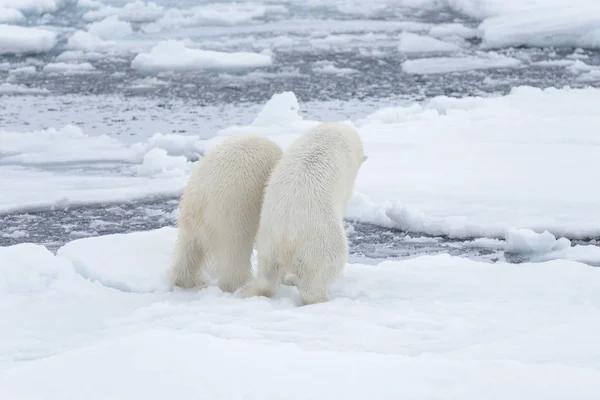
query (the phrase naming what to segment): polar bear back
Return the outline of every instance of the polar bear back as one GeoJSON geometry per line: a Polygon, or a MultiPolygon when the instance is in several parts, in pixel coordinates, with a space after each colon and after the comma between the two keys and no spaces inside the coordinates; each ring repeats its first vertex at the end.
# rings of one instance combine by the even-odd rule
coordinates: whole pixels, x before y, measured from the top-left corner
{"type": "Polygon", "coordinates": [[[227,139],[210,150],[198,162],[193,170],[181,199],[180,210],[180,225],[192,224],[201,225],[208,232],[218,233],[219,230],[233,233],[250,234],[256,231],[263,197],[264,188],[270,173],[282,154],[281,148],[269,139],[259,136],[243,135],[227,139]]]}
{"type": "Polygon", "coordinates": [[[351,194],[355,178],[359,168],[364,159],[364,152],[362,142],[357,131],[350,126],[342,123],[323,123],[310,130],[291,144],[272,173],[264,202],[281,202],[286,197],[294,197],[293,203],[298,208],[310,207],[329,208],[336,212],[342,212],[351,194]]]}
{"type": "Polygon", "coordinates": [[[357,131],[348,125],[340,123],[325,123],[311,129],[289,146],[271,174],[265,193],[257,240],[257,248],[266,252],[285,249],[285,260],[291,260],[299,247],[311,249],[325,238],[329,245],[333,247],[330,252],[337,254],[345,249],[343,219],[347,202],[351,196],[357,172],[365,159],[362,143],[357,131]]]}

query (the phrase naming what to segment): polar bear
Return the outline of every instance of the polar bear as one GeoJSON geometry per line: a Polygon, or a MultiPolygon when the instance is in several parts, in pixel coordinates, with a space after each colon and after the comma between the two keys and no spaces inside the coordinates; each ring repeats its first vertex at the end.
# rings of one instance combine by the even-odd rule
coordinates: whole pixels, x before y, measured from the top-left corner
{"type": "Polygon", "coordinates": [[[280,283],[298,286],[301,302],[304,305],[328,301],[328,288],[345,266],[348,254],[348,244],[343,222],[347,204],[352,194],[355,180],[362,163],[366,160],[361,139],[357,131],[350,126],[342,123],[324,123],[316,126],[298,138],[285,152],[273,171],[265,190],[262,213],[256,239],[258,258],[257,277],[242,290],[242,297],[259,296],[272,297],[280,283]]]}
{"type": "Polygon", "coordinates": [[[277,144],[266,138],[258,136],[242,135],[225,140],[208,151],[195,165],[181,198],[177,223],[179,231],[168,275],[172,285],[188,288],[195,287],[202,288],[208,285],[203,275],[209,262],[214,262],[219,288],[226,292],[234,292],[248,282],[252,277],[251,257],[255,237],[258,227],[264,190],[271,171],[281,157],[283,151],[277,144]]]}

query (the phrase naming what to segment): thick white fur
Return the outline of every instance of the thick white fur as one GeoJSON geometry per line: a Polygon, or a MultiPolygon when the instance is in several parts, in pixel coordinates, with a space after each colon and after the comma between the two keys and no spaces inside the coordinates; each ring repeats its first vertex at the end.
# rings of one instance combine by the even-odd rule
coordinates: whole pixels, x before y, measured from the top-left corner
{"type": "Polygon", "coordinates": [[[360,167],[366,159],[360,137],[357,131],[348,125],[340,123],[325,123],[317,126],[298,138],[285,152],[272,173],[266,188],[259,228],[256,239],[258,258],[257,277],[243,290],[243,296],[273,296],[280,283],[297,285],[303,305],[328,301],[329,287],[343,269],[347,260],[348,246],[343,221],[347,204],[352,194],[355,180],[360,167]]]}
{"type": "Polygon", "coordinates": [[[255,237],[258,227],[265,185],[272,170],[281,157],[282,151],[278,145],[264,137],[254,136],[240,136],[228,139],[212,148],[195,166],[187,185],[182,195],[179,207],[178,224],[179,231],[172,262],[169,268],[169,277],[171,284],[187,288],[194,287],[204,288],[207,284],[204,274],[208,263],[214,262],[219,287],[225,292],[233,292],[244,285],[252,278],[251,257],[255,237]]]}

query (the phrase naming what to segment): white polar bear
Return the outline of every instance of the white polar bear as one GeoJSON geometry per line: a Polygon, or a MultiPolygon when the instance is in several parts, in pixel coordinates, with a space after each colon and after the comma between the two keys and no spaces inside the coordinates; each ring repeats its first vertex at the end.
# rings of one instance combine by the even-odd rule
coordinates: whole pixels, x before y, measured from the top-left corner
{"type": "Polygon", "coordinates": [[[207,283],[204,277],[205,268],[208,262],[214,262],[219,288],[227,292],[233,292],[247,283],[252,277],[251,257],[255,237],[258,227],[264,190],[271,171],[281,157],[283,151],[277,144],[264,137],[243,135],[227,139],[213,148],[199,160],[192,173],[181,198],[177,223],[179,231],[169,272],[170,284],[187,288],[194,287],[206,287],[207,283]]]}
{"type": "Polygon", "coordinates": [[[348,244],[343,222],[347,203],[351,197],[355,180],[360,167],[366,159],[361,138],[355,129],[343,123],[323,123],[313,128],[292,143],[274,169],[265,190],[262,213],[256,239],[258,258],[257,277],[243,289],[242,296],[272,296],[281,282],[297,286],[303,305],[328,301],[328,289],[345,266],[348,254],[348,244]]]}

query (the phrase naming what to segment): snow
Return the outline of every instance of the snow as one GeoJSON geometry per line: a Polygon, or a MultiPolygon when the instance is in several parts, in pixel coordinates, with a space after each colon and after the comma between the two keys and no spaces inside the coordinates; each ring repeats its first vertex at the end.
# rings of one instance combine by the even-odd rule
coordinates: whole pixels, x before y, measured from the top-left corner
{"type": "Polygon", "coordinates": [[[522,63],[518,59],[495,53],[489,53],[484,55],[478,56],[450,57],[435,57],[407,60],[402,63],[402,67],[403,71],[409,74],[435,74],[486,69],[509,68],[517,67],[522,63]]]}
{"type": "Polygon", "coordinates": [[[400,42],[398,48],[399,51],[405,53],[439,53],[456,52],[462,48],[454,43],[447,42],[424,35],[420,35],[408,32],[403,32],[400,36],[400,42]]]}
{"type": "Polygon", "coordinates": [[[5,54],[19,54],[42,53],[49,51],[56,45],[56,33],[45,29],[25,27],[2,24],[0,24],[0,55],[5,54]]]}
{"type": "Polygon", "coordinates": [[[526,393],[528,399],[594,399],[600,389],[600,357],[595,334],[600,327],[598,314],[600,270],[574,261],[559,260],[515,265],[502,263],[488,264],[446,255],[420,257],[401,261],[386,261],[376,265],[348,264],[340,278],[333,285],[328,303],[299,307],[296,288],[283,287],[275,298],[240,299],[237,294],[223,294],[213,283],[206,290],[169,290],[165,283],[165,274],[176,233],[172,227],[152,231],[74,240],[54,254],[39,245],[27,244],[0,248],[0,318],[5,325],[0,334],[0,397],[17,400],[73,398],[83,396],[89,400],[119,397],[153,399],[194,395],[210,398],[279,399],[331,398],[360,399],[397,399],[399,394],[409,394],[411,399],[452,398],[481,399],[493,392],[497,398],[518,398],[526,393]],[[237,384],[223,384],[224,375],[237,384]]]}
{"type": "Polygon", "coordinates": [[[482,33],[483,45],[488,48],[499,48],[515,46],[600,48],[600,6],[591,2],[585,7],[575,7],[571,4],[564,4],[559,7],[550,7],[502,15],[484,20],[479,29],[482,33]]]}
{"type": "Polygon", "coordinates": [[[159,43],[151,49],[149,53],[138,54],[131,63],[131,67],[135,69],[147,72],[170,71],[183,71],[211,69],[226,69],[255,68],[268,66],[272,64],[272,57],[268,55],[248,52],[234,52],[230,53],[190,48],[182,41],[168,40],[159,43]]]}

